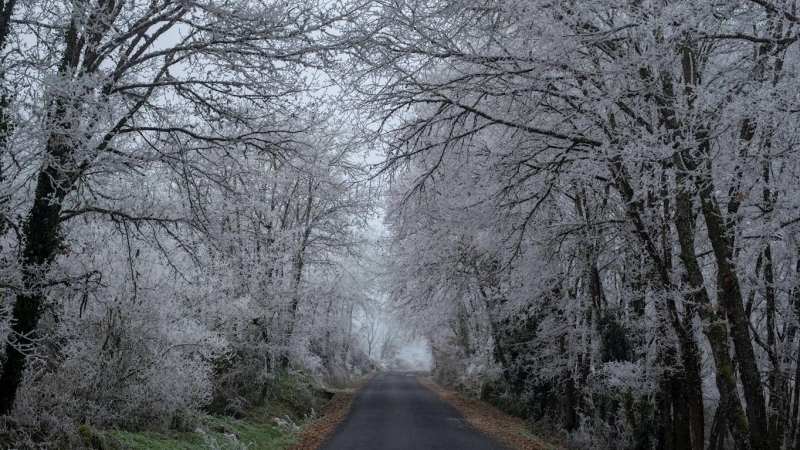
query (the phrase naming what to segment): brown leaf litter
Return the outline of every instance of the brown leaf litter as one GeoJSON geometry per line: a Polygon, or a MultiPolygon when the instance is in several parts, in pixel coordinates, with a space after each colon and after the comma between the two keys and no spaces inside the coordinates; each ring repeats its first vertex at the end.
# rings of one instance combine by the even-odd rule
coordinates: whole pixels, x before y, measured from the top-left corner
{"type": "Polygon", "coordinates": [[[537,437],[528,431],[528,425],[524,420],[505,414],[497,408],[485,402],[454,393],[438,385],[420,373],[417,378],[422,384],[433,391],[444,401],[456,409],[467,421],[470,425],[486,434],[495,438],[514,450],[560,450],[565,449],[561,444],[537,437]]]}
{"type": "Polygon", "coordinates": [[[325,405],[321,411],[321,418],[306,425],[297,435],[297,442],[290,447],[289,450],[315,450],[332,432],[340,423],[344,422],[352,406],[356,392],[374,376],[376,372],[372,372],[363,378],[351,389],[347,391],[337,392],[325,405]]]}

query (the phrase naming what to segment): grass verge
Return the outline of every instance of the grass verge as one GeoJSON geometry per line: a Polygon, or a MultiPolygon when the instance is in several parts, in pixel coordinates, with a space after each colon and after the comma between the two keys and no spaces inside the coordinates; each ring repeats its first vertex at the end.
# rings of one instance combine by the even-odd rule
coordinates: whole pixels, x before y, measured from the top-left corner
{"type": "Polygon", "coordinates": [[[196,414],[182,419],[178,427],[160,432],[149,431],[135,432],[116,430],[97,430],[84,425],[78,430],[87,448],[106,450],[275,450],[315,448],[302,445],[306,442],[312,442],[310,435],[319,434],[321,429],[329,424],[331,429],[343,419],[349,409],[355,390],[331,390],[322,387],[309,376],[280,374],[268,394],[266,405],[252,410],[243,419],[220,415],[196,414]]]}
{"type": "Polygon", "coordinates": [[[452,406],[475,428],[497,439],[512,449],[517,450],[562,450],[565,448],[560,443],[544,439],[535,435],[530,431],[527,423],[521,419],[508,415],[488,403],[453,392],[440,386],[421,373],[416,378],[424,385],[433,391],[444,401],[452,406]]]}
{"type": "Polygon", "coordinates": [[[193,418],[196,426],[194,431],[160,433],[148,432],[107,431],[103,433],[109,442],[106,448],[124,450],[183,450],[206,449],[235,450],[243,449],[262,450],[284,449],[294,442],[294,436],[290,429],[280,426],[268,418],[263,409],[244,419],[238,419],[222,416],[199,415],[193,418]]]}

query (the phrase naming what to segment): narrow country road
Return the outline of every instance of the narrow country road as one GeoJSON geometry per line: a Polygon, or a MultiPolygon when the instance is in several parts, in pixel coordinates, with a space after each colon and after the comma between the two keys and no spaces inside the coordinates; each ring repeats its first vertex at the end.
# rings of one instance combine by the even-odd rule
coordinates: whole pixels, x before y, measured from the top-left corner
{"type": "Polygon", "coordinates": [[[456,410],[438,398],[436,394],[422,385],[416,378],[414,373],[404,372],[379,373],[357,393],[351,410],[347,418],[319,448],[323,450],[483,450],[508,450],[505,446],[471,427],[456,410]]]}

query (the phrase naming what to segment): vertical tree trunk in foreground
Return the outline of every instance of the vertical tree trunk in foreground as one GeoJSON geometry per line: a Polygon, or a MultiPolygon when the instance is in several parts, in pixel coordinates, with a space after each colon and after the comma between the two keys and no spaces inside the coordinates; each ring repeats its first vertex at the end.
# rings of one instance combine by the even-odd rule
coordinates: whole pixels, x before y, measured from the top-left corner
{"type": "MultiPolygon", "coordinates": [[[[7,415],[12,409],[25,369],[27,354],[33,347],[36,328],[40,319],[45,296],[42,288],[43,276],[59,251],[59,219],[63,200],[70,191],[80,169],[74,160],[74,148],[71,138],[72,124],[67,112],[71,101],[56,94],[56,98],[49,122],[52,131],[46,145],[43,166],[37,179],[34,201],[23,228],[24,248],[22,254],[23,291],[17,295],[13,309],[11,333],[6,348],[6,360],[0,376],[0,415],[7,415]]],[[[72,72],[78,64],[81,49],[84,44],[78,37],[76,20],[73,20],[66,36],[66,46],[59,70],[61,75],[72,72]]]]}

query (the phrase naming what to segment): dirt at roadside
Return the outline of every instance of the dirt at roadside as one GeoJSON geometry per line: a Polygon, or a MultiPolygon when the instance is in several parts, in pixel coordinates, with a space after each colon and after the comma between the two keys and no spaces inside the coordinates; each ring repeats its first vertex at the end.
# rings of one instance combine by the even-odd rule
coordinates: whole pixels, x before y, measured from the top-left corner
{"type": "Polygon", "coordinates": [[[372,372],[363,378],[349,391],[336,393],[326,405],[321,409],[321,419],[311,422],[298,433],[298,441],[289,448],[289,450],[315,450],[337,426],[345,420],[352,406],[355,395],[359,388],[367,382],[374,376],[376,372],[372,372]]]}
{"type": "Polygon", "coordinates": [[[424,385],[436,393],[444,401],[459,411],[470,424],[477,429],[497,439],[514,450],[562,450],[566,448],[557,443],[523,434],[527,427],[525,421],[504,413],[497,408],[482,401],[459,395],[438,385],[422,374],[418,374],[417,379],[424,385]]]}

